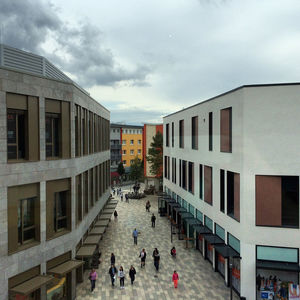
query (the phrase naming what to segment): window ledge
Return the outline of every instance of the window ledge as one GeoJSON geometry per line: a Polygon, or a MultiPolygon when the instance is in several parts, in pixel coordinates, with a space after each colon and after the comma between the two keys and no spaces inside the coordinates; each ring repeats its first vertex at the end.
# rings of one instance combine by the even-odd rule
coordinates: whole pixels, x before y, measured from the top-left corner
{"type": "Polygon", "coordinates": [[[54,235],[49,238],[46,239],[46,241],[48,241],[56,238],[69,233],[71,232],[71,230],[65,229],[62,230],[58,232],[54,233],[54,235]]]}
{"type": "Polygon", "coordinates": [[[25,250],[38,245],[40,244],[40,242],[35,240],[30,242],[29,242],[22,245],[18,246],[18,249],[13,251],[8,251],[8,255],[11,255],[25,250]]]}

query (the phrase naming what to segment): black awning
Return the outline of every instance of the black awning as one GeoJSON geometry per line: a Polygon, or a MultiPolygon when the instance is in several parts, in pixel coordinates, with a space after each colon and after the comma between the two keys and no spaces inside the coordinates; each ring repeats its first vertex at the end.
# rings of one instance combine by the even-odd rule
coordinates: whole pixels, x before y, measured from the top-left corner
{"type": "Polygon", "coordinates": [[[179,207],[180,207],[180,204],[176,202],[170,202],[168,203],[172,208],[179,207]]]}
{"type": "Polygon", "coordinates": [[[186,212],[186,209],[182,207],[175,207],[174,210],[178,213],[186,212]]]}
{"type": "Polygon", "coordinates": [[[224,240],[223,240],[218,236],[214,234],[210,235],[205,235],[204,237],[206,241],[212,245],[220,245],[224,244],[224,240]]]}
{"type": "Polygon", "coordinates": [[[198,233],[202,235],[211,234],[212,234],[212,231],[207,227],[203,225],[199,225],[201,226],[197,226],[195,229],[197,232],[198,233]]]}
{"type": "Polygon", "coordinates": [[[201,223],[199,224],[192,225],[193,229],[197,231],[195,232],[199,232],[200,228],[204,227],[203,226],[201,221],[198,221],[201,223]]]}
{"type": "Polygon", "coordinates": [[[201,225],[201,223],[198,219],[194,218],[187,218],[189,219],[185,219],[185,220],[188,224],[192,226],[195,225],[201,225]]]}
{"type": "Polygon", "coordinates": [[[236,258],[240,258],[240,254],[232,248],[230,246],[226,245],[217,245],[213,248],[215,248],[215,250],[225,258],[230,258],[228,257],[236,258]]]}
{"type": "Polygon", "coordinates": [[[194,215],[188,212],[182,212],[181,215],[182,220],[191,219],[195,218],[194,217],[194,215]]]}
{"type": "Polygon", "coordinates": [[[259,269],[279,270],[284,271],[300,272],[300,268],[298,264],[296,263],[281,262],[273,261],[257,260],[256,264],[256,268],[259,269]]]}
{"type": "Polygon", "coordinates": [[[175,203],[177,202],[173,199],[171,198],[167,198],[163,200],[167,201],[166,202],[170,204],[171,203],[175,203]]]}

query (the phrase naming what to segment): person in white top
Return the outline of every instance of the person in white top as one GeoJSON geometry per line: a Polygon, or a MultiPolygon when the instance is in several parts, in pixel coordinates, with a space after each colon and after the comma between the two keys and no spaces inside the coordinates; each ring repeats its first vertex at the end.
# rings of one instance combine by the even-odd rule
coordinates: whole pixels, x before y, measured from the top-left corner
{"type": "Polygon", "coordinates": [[[125,274],[122,266],[121,265],[118,272],[118,276],[120,280],[120,288],[123,289],[124,289],[124,284],[125,274]]]}

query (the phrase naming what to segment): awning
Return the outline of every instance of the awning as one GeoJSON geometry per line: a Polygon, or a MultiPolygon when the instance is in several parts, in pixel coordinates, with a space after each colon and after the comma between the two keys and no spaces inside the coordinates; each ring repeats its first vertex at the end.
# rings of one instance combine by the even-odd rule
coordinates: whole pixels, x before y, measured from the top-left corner
{"type": "Polygon", "coordinates": [[[224,241],[225,240],[223,240],[218,236],[214,234],[210,235],[205,235],[204,237],[206,241],[212,245],[220,245],[225,244],[224,241]]]}
{"type": "Polygon", "coordinates": [[[91,230],[89,233],[89,235],[100,235],[104,234],[106,228],[105,227],[101,227],[97,226],[99,227],[95,227],[92,229],[91,230]]]}
{"type": "Polygon", "coordinates": [[[102,213],[99,217],[98,219],[101,220],[110,220],[111,218],[111,214],[106,214],[102,213]]]}
{"type": "Polygon", "coordinates": [[[17,293],[15,294],[20,294],[25,296],[28,295],[41,287],[47,284],[53,280],[53,278],[54,277],[50,276],[39,275],[16,286],[10,289],[10,292],[17,293]]]}
{"type": "Polygon", "coordinates": [[[95,227],[107,227],[107,226],[109,222],[109,220],[108,219],[102,220],[101,219],[97,221],[95,225],[95,227]]]}
{"type": "Polygon", "coordinates": [[[84,245],[80,247],[76,254],[76,257],[87,258],[91,257],[93,256],[96,249],[96,245],[84,245]]]}
{"type": "Polygon", "coordinates": [[[117,205],[118,204],[118,200],[112,200],[106,203],[108,204],[105,205],[117,205]]]}
{"type": "Polygon", "coordinates": [[[194,217],[191,213],[187,212],[180,212],[181,216],[181,217],[183,220],[190,219],[194,218],[194,217]]]}
{"type": "Polygon", "coordinates": [[[200,234],[203,235],[209,234],[212,234],[212,231],[207,227],[202,225],[194,229],[200,234]]]}
{"type": "Polygon", "coordinates": [[[113,204],[107,204],[104,209],[106,210],[107,209],[111,210],[115,210],[115,209],[117,205],[113,204]]]}
{"type": "Polygon", "coordinates": [[[180,204],[176,202],[171,202],[169,203],[168,203],[172,208],[179,207],[180,207],[180,204]]]}
{"type": "Polygon", "coordinates": [[[177,213],[186,212],[186,209],[182,207],[175,207],[174,209],[177,213]]]}
{"type": "Polygon", "coordinates": [[[257,260],[256,265],[257,269],[263,269],[276,270],[285,271],[300,272],[300,268],[298,264],[294,263],[280,262],[275,261],[271,261],[257,260]]]}
{"type": "MultiPolygon", "coordinates": [[[[88,237],[84,240],[83,244],[86,245],[98,245],[101,238],[102,238],[102,234],[97,234],[99,235],[94,234],[96,235],[92,235],[86,236],[88,237]]],[[[100,228],[104,228],[102,227],[97,227],[100,228]]]]}
{"type": "Polygon", "coordinates": [[[234,249],[227,245],[218,245],[214,247],[216,251],[220,254],[225,258],[230,258],[228,257],[236,258],[240,258],[240,254],[234,250],[234,249]]]}
{"type": "Polygon", "coordinates": [[[201,225],[201,221],[197,220],[199,219],[193,218],[187,218],[189,219],[185,219],[185,220],[188,224],[192,226],[195,225],[201,225]]]}
{"type": "Polygon", "coordinates": [[[49,270],[47,273],[60,276],[64,276],[66,274],[70,272],[74,269],[76,269],[81,266],[82,266],[84,262],[83,261],[75,260],[69,260],[49,270]]]}
{"type": "Polygon", "coordinates": [[[113,208],[105,208],[103,211],[104,214],[110,214],[114,213],[115,209],[113,208]]]}
{"type": "Polygon", "coordinates": [[[175,203],[177,202],[173,199],[171,198],[165,198],[167,199],[163,199],[168,203],[175,203]]]}

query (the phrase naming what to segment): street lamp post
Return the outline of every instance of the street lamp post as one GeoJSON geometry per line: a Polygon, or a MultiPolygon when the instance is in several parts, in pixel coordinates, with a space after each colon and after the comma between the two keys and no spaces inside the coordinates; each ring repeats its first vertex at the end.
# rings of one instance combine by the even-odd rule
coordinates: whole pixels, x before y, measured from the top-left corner
{"type": "Polygon", "coordinates": [[[229,257],[229,263],[230,275],[230,279],[229,277],[230,281],[230,300],[232,300],[232,275],[233,261],[232,262],[233,258],[231,257],[229,257]]]}

